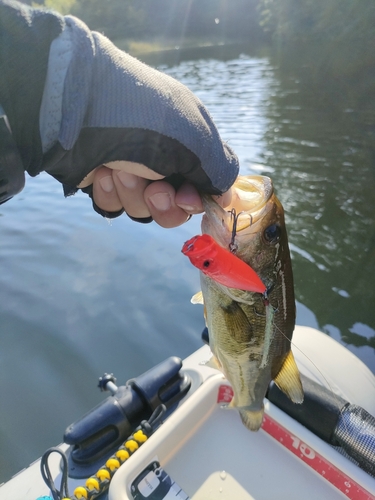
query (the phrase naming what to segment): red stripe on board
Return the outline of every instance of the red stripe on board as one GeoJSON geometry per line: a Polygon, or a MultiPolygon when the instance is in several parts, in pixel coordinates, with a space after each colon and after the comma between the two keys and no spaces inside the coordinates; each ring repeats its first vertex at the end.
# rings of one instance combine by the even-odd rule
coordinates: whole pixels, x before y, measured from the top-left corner
{"type": "Polygon", "coordinates": [[[291,452],[339,490],[348,498],[352,500],[374,500],[375,496],[370,493],[344,473],[332,464],[326,459],[295,436],[273,419],[265,414],[262,426],[262,429],[270,435],[291,452]]]}
{"type": "MultiPolygon", "coordinates": [[[[262,425],[262,429],[275,439],[282,445],[334,486],[351,500],[375,500],[375,496],[370,493],[318,453],[265,413],[262,425]]],[[[233,391],[231,387],[223,384],[219,386],[217,400],[218,403],[226,403],[230,402],[233,396],[233,391]]]]}

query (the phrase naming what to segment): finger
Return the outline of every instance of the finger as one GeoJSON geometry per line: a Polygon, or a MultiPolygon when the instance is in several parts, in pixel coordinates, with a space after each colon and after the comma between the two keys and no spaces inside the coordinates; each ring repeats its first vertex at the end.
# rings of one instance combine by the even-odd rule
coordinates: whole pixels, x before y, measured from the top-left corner
{"type": "Polygon", "coordinates": [[[197,214],[203,212],[203,206],[201,197],[195,187],[191,183],[185,182],[181,186],[176,193],[175,198],[175,204],[189,214],[197,214]]]}
{"type": "Polygon", "coordinates": [[[153,180],[159,180],[165,177],[165,176],[158,173],[152,170],[144,165],[140,163],[122,160],[120,161],[115,161],[106,163],[107,167],[114,170],[119,170],[142,177],[146,179],[153,180]]]}
{"type": "MultiPolygon", "coordinates": [[[[124,161],[112,161],[114,162],[109,162],[103,165],[112,170],[119,170],[136,175],[143,178],[153,180],[159,180],[166,177],[162,175],[155,172],[144,165],[136,162],[124,161]]],[[[88,174],[80,183],[77,187],[82,188],[86,187],[92,184],[95,176],[95,174],[99,167],[97,167],[88,174]]]]}
{"type": "Polygon", "coordinates": [[[120,200],[117,194],[116,188],[114,183],[111,170],[103,166],[98,168],[95,172],[93,183],[93,199],[96,205],[103,210],[110,212],[116,212],[122,209],[122,205],[120,200]]]}
{"type": "Polygon", "coordinates": [[[88,174],[77,186],[79,188],[84,188],[92,184],[94,180],[96,172],[100,167],[97,167],[88,174]]]}
{"type": "Polygon", "coordinates": [[[168,182],[162,181],[156,181],[145,188],[144,197],[152,217],[161,226],[167,228],[176,227],[184,223],[188,219],[189,215],[185,210],[176,205],[175,198],[176,193],[173,187],[168,182]]]}
{"type": "Polygon", "coordinates": [[[145,218],[150,217],[150,212],[144,198],[144,192],[149,183],[149,181],[136,175],[123,171],[113,170],[112,175],[119,199],[127,214],[134,218],[145,218]]]}
{"type": "Polygon", "coordinates": [[[226,208],[230,206],[232,201],[233,192],[231,187],[230,189],[221,195],[214,195],[213,197],[218,204],[224,208],[226,208]]]}

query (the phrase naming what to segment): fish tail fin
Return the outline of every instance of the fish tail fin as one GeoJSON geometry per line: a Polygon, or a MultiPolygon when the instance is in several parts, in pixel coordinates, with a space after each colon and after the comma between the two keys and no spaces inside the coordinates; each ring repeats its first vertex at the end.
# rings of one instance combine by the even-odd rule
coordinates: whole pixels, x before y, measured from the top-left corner
{"type": "Polygon", "coordinates": [[[278,374],[274,379],[275,383],[279,388],[282,391],[290,398],[292,402],[299,404],[303,403],[304,395],[303,390],[297,365],[296,364],[291,350],[290,350],[278,374]]]}
{"type": "Polygon", "coordinates": [[[254,431],[258,431],[262,425],[264,410],[263,406],[260,410],[253,411],[251,410],[240,409],[239,412],[241,419],[243,423],[249,430],[254,431]]]}

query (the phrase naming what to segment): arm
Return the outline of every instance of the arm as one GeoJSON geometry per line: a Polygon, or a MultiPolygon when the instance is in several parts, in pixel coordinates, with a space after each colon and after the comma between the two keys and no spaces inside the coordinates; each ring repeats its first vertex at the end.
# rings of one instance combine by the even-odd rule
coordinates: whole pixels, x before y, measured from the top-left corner
{"type": "MultiPolygon", "coordinates": [[[[45,170],[63,183],[67,194],[74,192],[78,186],[83,187],[94,197],[94,205],[99,212],[120,212],[123,206],[132,217],[159,216],[152,203],[154,195],[166,194],[175,210],[180,204],[179,215],[173,225],[186,219],[187,214],[202,211],[201,205],[186,211],[186,200],[192,200],[199,205],[197,189],[218,195],[226,191],[234,181],[238,170],[237,158],[228,146],[223,143],[207,111],[199,100],[184,86],[173,79],[143,64],[118,49],[102,35],[90,32],[86,26],[75,18],[68,16],[64,18],[54,14],[33,10],[12,2],[0,2],[0,9],[9,9],[30,36],[42,22],[48,24],[50,50],[46,58],[45,38],[38,33],[31,38],[38,47],[38,76],[33,75],[34,96],[26,122],[18,98],[27,86],[27,77],[17,81],[24,61],[17,62],[18,68],[4,78],[9,97],[4,102],[0,92],[0,99],[11,124],[25,167],[31,176],[45,170]],[[141,192],[144,196],[141,204],[134,203],[141,192]],[[114,189],[107,191],[113,182],[114,189]],[[135,183],[138,187],[128,188],[135,183]]],[[[27,73],[33,73],[33,64],[29,63],[27,73]]],[[[7,30],[6,35],[14,39],[14,33],[7,30]]],[[[11,60],[12,52],[8,50],[8,64],[11,60]]],[[[21,42],[16,46],[21,50],[21,42]]],[[[156,196],[159,201],[164,197],[156,196]]]]}

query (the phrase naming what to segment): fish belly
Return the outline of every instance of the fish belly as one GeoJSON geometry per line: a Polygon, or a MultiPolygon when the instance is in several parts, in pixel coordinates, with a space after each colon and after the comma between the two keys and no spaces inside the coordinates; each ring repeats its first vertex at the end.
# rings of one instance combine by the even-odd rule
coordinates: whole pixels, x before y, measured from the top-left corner
{"type": "Polygon", "coordinates": [[[263,400],[271,379],[270,370],[267,369],[259,370],[259,363],[249,362],[249,358],[248,354],[244,354],[238,357],[236,366],[232,363],[228,364],[228,360],[223,361],[223,371],[228,373],[227,377],[233,387],[234,395],[233,399],[229,406],[238,410],[243,423],[249,430],[256,431],[260,428],[263,419],[264,407],[263,400]]]}
{"type": "Polygon", "coordinates": [[[242,308],[238,307],[230,297],[225,296],[212,285],[209,278],[203,277],[202,282],[202,290],[206,306],[206,321],[209,332],[210,347],[221,369],[233,388],[234,396],[229,408],[237,408],[246,427],[252,430],[258,430],[262,423],[263,411],[263,400],[268,386],[271,380],[271,369],[269,365],[260,368],[264,347],[263,337],[261,333],[253,331],[253,327],[242,308]]]}

